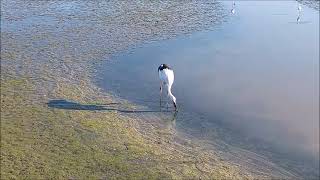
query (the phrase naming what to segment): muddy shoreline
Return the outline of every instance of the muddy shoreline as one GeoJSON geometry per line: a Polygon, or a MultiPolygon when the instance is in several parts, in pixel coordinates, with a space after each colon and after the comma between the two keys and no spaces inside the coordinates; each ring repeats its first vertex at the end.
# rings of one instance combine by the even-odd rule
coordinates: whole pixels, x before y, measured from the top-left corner
{"type": "Polygon", "coordinates": [[[214,28],[227,19],[227,15],[221,3],[215,1],[189,2],[183,3],[164,1],[158,2],[144,1],[128,2],[106,1],[13,1],[3,0],[1,4],[1,107],[1,178],[70,178],[74,179],[93,178],[97,179],[106,178],[219,178],[274,178],[295,176],[288,174],[273,174],[270,169],[259,169],[259,171],[251,171],[223,159],[221,155],[211,149],[204,150],[200,144],[176,135],[171,123],[162,125],[153,121],[143,121],[132,114],[128,115],[115,110],[120,108],[133,110],[137,107],[124,100],[116,99],[96,86],[92,81],[95,75],[95,67],[115,54],[135,47],[141,44],[188,34],[200,30],[214,28]]]}

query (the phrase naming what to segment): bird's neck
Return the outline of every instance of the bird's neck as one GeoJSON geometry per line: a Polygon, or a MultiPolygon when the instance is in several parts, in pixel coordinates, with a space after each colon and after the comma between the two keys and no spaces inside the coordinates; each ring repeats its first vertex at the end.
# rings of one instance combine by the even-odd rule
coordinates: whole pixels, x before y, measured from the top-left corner
{"type": "Polygon", "coordinates": [[[171,89],[172,88],[168,87],[168,95],[172,101],[175,101],[175,96],[172,94],[171,89]]]}
{"type": "Polygon", "coordinates": [[[171,92],[170,90],[168,94],[171,99],[174,99],[174,96],[171,92]]]}

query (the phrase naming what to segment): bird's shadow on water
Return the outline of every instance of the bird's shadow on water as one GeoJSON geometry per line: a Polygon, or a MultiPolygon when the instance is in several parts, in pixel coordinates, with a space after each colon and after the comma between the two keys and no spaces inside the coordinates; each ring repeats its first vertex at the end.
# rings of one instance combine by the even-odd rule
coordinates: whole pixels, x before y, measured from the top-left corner
{"type": "Polygon", "coordinates": [[[60,100],[51,100],[47,103],[48,107],[52,108],[70,110],[76,110],[95,111],[117,111],[123,113],[146,113],[165,112],[174,112],[170,110],[152,110],[136,109],[132,110],[118,107],[116,107],[122,104],[118,103],[98,104],[83,104],[75,102],[69,101],[62,99],[58,99],[60,100]]]}

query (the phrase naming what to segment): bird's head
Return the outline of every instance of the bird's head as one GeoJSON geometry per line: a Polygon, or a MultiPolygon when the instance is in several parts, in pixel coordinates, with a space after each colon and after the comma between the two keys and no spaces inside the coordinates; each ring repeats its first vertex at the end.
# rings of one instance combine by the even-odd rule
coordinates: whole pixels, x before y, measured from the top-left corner
{"type": "Polygon", "coordinates": [[[158,71],[162,70],[164,65],[162,64],[158,67],[158,71]]]}

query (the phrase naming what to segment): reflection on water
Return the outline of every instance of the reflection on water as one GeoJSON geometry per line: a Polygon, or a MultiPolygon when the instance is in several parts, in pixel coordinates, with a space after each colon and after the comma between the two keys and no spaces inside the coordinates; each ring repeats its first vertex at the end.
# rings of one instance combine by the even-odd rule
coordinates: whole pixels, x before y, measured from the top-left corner
{"type": "MultiPolygon", "coordinates": [[[[237,13],[233,14],[229,22],[225,24],[220,28],[210,32],[201,32],[186,38],[182,37],[172,40],[151,44],[136,50],[132,53],[120,55],[115,61],[109,62],[103,67],[102,78],[99,82],[105,89],[136,103],[145,105],[152,109],[159,108],[159,103],[155,100],[159,99],[159,84],[157,74],[157,67],[162,63],[170,64],[175,72],[175,82],[173,86],[173,92],[176,96],[179,109],[179,114],[176,119],[176,129],[189,132],[194,135],[209,139],[219,138],[231,144],[257,151],[274,158],[272,161],[281,163],[282,159],[288,160],[286,167],[298,174],[313,176],[318,175],[319,143],[319,21],[319,15],[317,11],[303,6],[303,18],[306,23],[301,23],[300,16],[296,23],[291,23],[297,16],[296,3],[292,1],[270,2],[241,1],[237,3],[237,13]],[[206,132],[215,132],[211,134],[206,132]]],[[[228,3],[229,8],[234,8],[233,4],[228,3]]]]}

